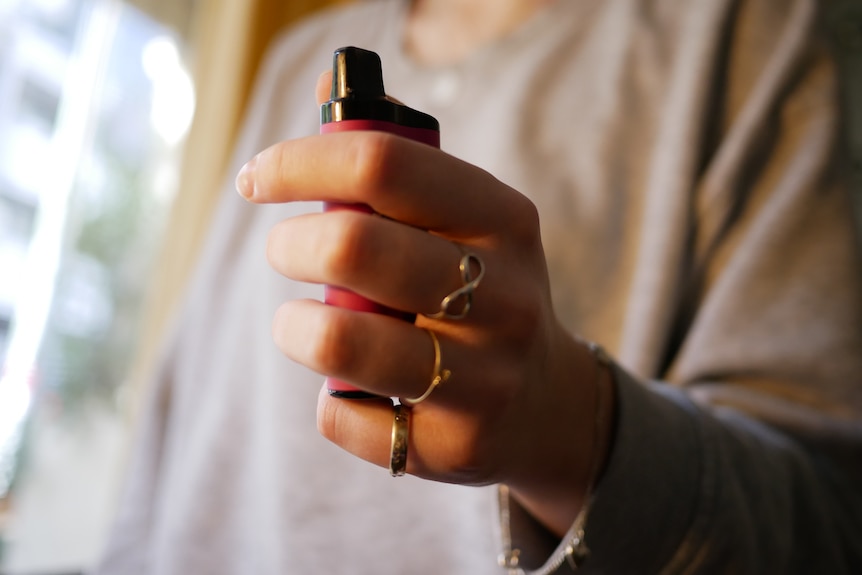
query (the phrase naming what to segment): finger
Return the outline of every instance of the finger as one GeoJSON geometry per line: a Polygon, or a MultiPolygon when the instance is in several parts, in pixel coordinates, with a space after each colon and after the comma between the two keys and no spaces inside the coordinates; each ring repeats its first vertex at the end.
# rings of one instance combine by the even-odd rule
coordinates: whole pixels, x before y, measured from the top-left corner
{"type": "MultiPolygon", "coordinates": [[[[388,467],[391,441],[391,427],[393,415],[393,401],[388,398],[372,399],[360,401],[346,401],[332,398],[324,385],[319,395],[317,417],[319,433],[337,445],[356,456],[382,467],[388,467]],[[388,435],[386,429],[388,419],[390,430],[388,435]]],[[[408,445],[408,466],[410,462],[408,445]]]]}
{"type": "MultiPolygon", "coordinates": [[[[426,331],[412,324],[377,314],[363,313],[330,306],[311,300],[285,302],[279,309],[273,323],[273,337],[278,348],[288,357],[323,375],[346,381],[378,396],[415,398],[421,396],[428,388],[434,376],[436,357],[432,339],[426,331]]],[[[470,376],[477,361],[477,354],[471,354],[471,362],[464,362],[462,353],[457,351],[460,347],[443,334],[437,334],[440,349],[441,369],[448,369],[452,375],[434,391],[431,397],[437,403],[453,403],[456,396],[473,394],[469,391],[482,385],[481,379],[470,376]],[[468,387],[458,384],[472,380],[468,387]]]]}
{"type": "MultiPolygon", "coordinates": [[[[482,462],[482,451],[476,447],[482,443],[479,428],[462,414],[432,405],[423,404],[409,410],[407,461],[406,472],[426,479],[469,485],[487,484],[492,481],[482,462]]],[[[388,400],[372,401],[351,401],[331,397],[324,388],[318,398],[317,422],[320,433],[329,440],[356,456],[384,468],[390,465],[394,411],[388,400]]]]}
{"type": "Polygon", "coordinates": [[[316,96],[317,104],[320,105],[329,100],[331,91],[332,74],[331,70],[323,71],[318,78],[315,90],[316,96]]]}
{"type": "MultiPolygon", "coordinates": [[[[423,395],[435,377],[436,354],[432,339],[426,330],[411,324],[381,315],[341,309],[310,300],[285,302],[279,309],[273,323],[273,337],[278,348],[288,357],[320,374],[348,382],[375,395],[387,397],[415,398],[423,395]]],[[[440,350],[440,374],[446,369],[451,373],[446,381],[438,385],[422,406],[428,404],[443,405],[462,412],[501,411],[516,387],[517,368],[513,352],[491,357],[491,340],[476,335],[466,336],[450,331],[435,330],[440,350]]]]}
{"type": "Polygon", "coordinates": [[[458,264],[462,256],[460,250],[451,242],[433,234],[373,215],[345,210],[326,213],[306,214],[282,221],[270,232],[267,245],[267,258],[274,269],[285,276],[298,281],[341,286],[391,308],[416,313],[432,313],[438,310],[442,297],[462,285],[458,264]]]}
{"type": "Polygon", "coordinates": [[[538,227],[535,207],[527,199],[486,172],[429,146],[382,132],[348,131],[282,142],[263,151],[246,165],[237,177],[237,190],[251,201],[259,203],[302,201],[323,201],[368,204],[378,213],[407,224],[457,237],[485,235],[504,228],[512,238],[527,234],[535,240],[538,227]]]}
{"type": "Polygon", "coordinates": [[[289,301],[279,307],[273,322],[273,338],[280,351],[291,359],[323,375],[345,381],[376,395],[390,397],[402,395],[417,396],[423,392],[425,378],[430,372],[430,345],[427,334],[409,323],[377,314],[360,313],[310,300],[289,301]]]}

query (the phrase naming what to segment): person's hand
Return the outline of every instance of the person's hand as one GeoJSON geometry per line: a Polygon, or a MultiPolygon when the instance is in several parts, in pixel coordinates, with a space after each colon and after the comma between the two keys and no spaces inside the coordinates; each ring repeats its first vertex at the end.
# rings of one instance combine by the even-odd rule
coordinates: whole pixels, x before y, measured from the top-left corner
{"type": "Polygon", "coordinates": [[[377,314],[356,312],[308,300],[286,302],[277,312],[272,333],[284,355],[322,374],[344,380],[387,400],[349,400],[330,397],[324,388],[319,396],[318,427],[324,436],[355,455],[383,467],[389,466],[393,409],[390,397],[411,398],[422,396],[430,385],[435,356],[430,329],[440,342],[441,364],[452,375],[411,411],[406,472],[429,480],[475,485],[505,482],[522,504],[551,529],[562,535],[579,510],[595,463],[604,460],[611,418],[599,429],[595,427],[598,384],[610,395],[610,382],[585,346],[570,336],[554,317],[536,209],[528,199],[483,171],[431,147],[380,132],[344,132],[279,143],[253,158],[237,177],[237,188],[251,203],[327,201],[369,204],[379,216],[349,211],[305,214],[283,221],[272,230],[267,247],[268,260],[277,271],[293,280],[341,286],[392,308],[420,314],[415,325],[377,314]],[[462,320],[427,318],[439,310],[443,298],[464,284],[458,266],[464,253],[478,255],[485,273],[474,293],[471,309],[462,320]]]}

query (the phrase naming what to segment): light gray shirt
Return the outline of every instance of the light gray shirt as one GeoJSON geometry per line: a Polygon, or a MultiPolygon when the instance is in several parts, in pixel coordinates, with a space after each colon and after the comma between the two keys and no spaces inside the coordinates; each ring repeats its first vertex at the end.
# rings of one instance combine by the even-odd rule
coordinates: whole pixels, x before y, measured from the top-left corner
{"type": "MultiPolygon", "coordinates": [[[[814,0],[562,0],[550,4],[515,32],[452,67],[428,68],[409,60],[399,43],[405,3],[376,0],[325,13],[286,33],[273,48],[262,71],[229,174],[266,145],[319,130],[312,88],[335,48],[354,44],[380,53],[388,92],[441,120],[442,149],[489,171],[530,198],[539,208],[556,312],[569,330],[603,345],[614,358],[618,403],[613,451],[590,512],[586,538],[592,551],[585,573],[846,573],[862,571],[862,282],[847,187],[842,184],[835,68],[816,27],[814,0]]],[[[190,574],[305,573],[498,573],[494,490],[398,479],[333,447],[316,433],[315,405],[322,378],[280,356],[270,338],[271,315],[285,298],[321,297],[320,288],[287,281],[265,263],[265,236],[275,222],[319,205],[252,206],[240,199],[228,182],[207,245],[149,395],[116,524],[100,573],[190,574]]],[[[538,567],[561,542],[520,519],[511,527],[525,567],[538,567]]]]}

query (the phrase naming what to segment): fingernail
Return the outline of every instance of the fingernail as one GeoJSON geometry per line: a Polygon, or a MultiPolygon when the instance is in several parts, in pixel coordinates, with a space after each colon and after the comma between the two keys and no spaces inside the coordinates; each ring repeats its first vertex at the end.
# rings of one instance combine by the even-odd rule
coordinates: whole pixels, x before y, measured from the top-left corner
{"type": "Polygon", "coordinates": [[[240,195],[247,199],[253,198],[255,190],[255,174],[257,162],[257,156],[255,156],[243,166],[237,175],[235,182],[236,188],[240,195]]]}

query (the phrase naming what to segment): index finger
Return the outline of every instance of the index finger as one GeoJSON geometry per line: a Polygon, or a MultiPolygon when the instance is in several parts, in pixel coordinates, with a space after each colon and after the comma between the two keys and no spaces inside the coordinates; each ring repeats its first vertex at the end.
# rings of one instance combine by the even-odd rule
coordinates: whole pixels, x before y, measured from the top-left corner
{"type": "Polygon", "coordinates": [[[379,214],[407,224],[453,236],[485,234],[500,230],[501,226],[516,227],[519,221],[534,227],[537,219],[533,204],[522,195],[484,171],[430,146],[383,132],[347,131],[282,142],[263,151],[244,166],[237,177],[237,190],[252,203],[270,203],[304,201],[319,201],[366,204],[379,214]]]}

